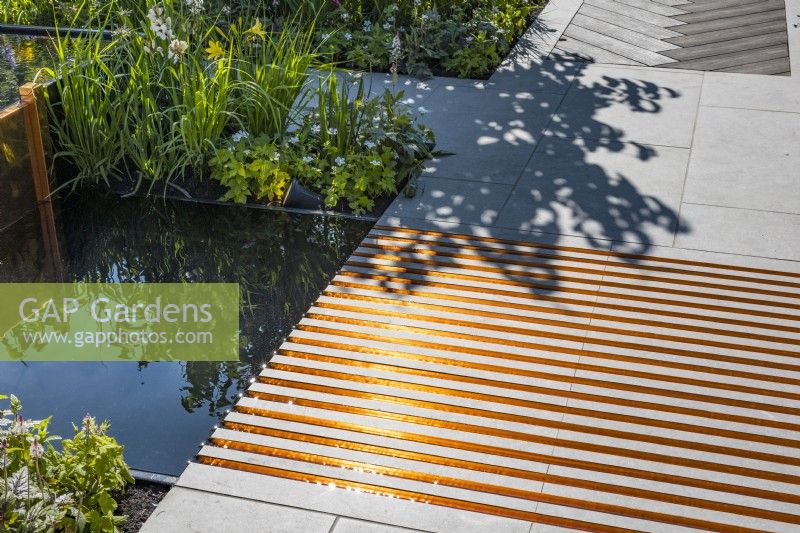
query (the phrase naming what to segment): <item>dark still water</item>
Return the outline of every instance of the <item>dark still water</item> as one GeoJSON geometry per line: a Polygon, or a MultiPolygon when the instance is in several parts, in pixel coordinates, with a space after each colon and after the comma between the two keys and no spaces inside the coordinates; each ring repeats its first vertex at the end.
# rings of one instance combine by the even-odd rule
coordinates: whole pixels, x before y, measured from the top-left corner
{"type": "Polygon", "coordinates": [[[223,363],[190,362],[186,363],[0,363],[0,394],[13,393],[22,398],[27,418],[53,417],[52,432],[66,437],[72,434],[71,426],[87,413],[112,422],[112,433],[125,447],[125,456],[132,468],[177,475],[228,408],[277,347],[371,227],[371,223],[332,218],[269,212],[236,207],[221,207],[151,199],[117,199],[85,193],[69,197],[57,206],[54,223],[34,211],[15,224],[0,228],[0,282],[21,281],[74,280],[104,282],[239,282],[242,294],[240,362],[223,363]]]}
{"type": "Polygon", "coordinates": [[[34,37],[0,34],[0,109],[17,101],[19,96],[18,87],[24,83],[33,81],[40,68],[52,66],[52,49],[49,37],[34,37]]]}

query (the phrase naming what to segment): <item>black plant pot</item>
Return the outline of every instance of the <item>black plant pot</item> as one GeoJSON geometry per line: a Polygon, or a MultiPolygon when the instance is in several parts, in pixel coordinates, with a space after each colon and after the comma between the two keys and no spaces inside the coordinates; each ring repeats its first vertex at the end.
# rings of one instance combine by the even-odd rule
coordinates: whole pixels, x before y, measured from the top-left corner
{"type": "Polygon", "coordinates": [[[307,190],[297,179],[293,179],[284,197],[283,206],[288,208],[292,208],[312,210],[318,210],[323,208],[324,204],[324,196],[307,190]]]}

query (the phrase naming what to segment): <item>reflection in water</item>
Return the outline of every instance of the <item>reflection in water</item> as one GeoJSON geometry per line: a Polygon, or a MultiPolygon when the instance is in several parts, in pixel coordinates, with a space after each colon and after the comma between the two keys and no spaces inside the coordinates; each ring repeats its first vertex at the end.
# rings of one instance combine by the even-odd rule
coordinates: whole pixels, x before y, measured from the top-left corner
{"type": "Polygon", "coordinates": [[[49,43],[49,38],[41,37],[32,37],[0,34],[0,109],[18,100],[18,87],[26,82],[34,81],[34,77],[40,68],[51,66],[51,53],[52,49],[49,43]]]}
{"type": "MultiPolygon", "coordinates": [[[[56,434],[70,434],[70,422],[80,420],[86,412],[112,421],[112,432],[126,447],[126,458],[134,468],[167,473],[178,473],[208,432],[299,319],[369,229],[368,223],[321,217],[302,216],[232,207],[219,207],[158,200],[101,198],[89,193],[69,197],[58,207],[59,246],[64,279],[103,282],[239,282],[242,294],[240,362],[221,363],[0,363],[0,392],[12,392],[23,397],[29,416],[54,416],[56,434]]],[[[47,268],[39,214],[35,212],[0,233],[0,281],[42,281],[47,268]]]]}

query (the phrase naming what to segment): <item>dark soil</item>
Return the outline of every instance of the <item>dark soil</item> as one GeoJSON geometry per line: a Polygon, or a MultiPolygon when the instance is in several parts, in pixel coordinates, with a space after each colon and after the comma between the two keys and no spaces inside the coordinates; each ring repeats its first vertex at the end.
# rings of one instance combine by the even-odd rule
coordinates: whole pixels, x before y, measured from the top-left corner
{"type": "Polygon", "coordinates": [[[130,485],[121,496],[117,498],[118,506],[117,515],[127,515],[127,520],[122,529],[123,533],[135,533],[139,531],[144,523],[149,517],[170,488],[169,486],[145,481],[136,481],[135,485],[130,485]]]}

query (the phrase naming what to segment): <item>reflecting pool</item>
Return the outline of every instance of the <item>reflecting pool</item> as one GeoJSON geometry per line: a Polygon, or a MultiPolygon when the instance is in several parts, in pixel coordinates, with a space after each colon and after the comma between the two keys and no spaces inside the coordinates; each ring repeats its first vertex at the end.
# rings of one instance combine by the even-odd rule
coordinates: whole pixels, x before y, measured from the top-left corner
{"type": "Polygon", "coordinates": [[[73,280],[107,282],[239,282],[242,295],[240,361],[227,363],[0,363],[0,392],[20,395],[28,418],[53,417],[53,433],[71,437],[71,423],[78,423],[86,413],[112,422],[112,434],[125,445],[125,456],[132,468],[178,475],[212,428],[282,341],[371,227],[371,223],[337,218],[297,215],[227,206],[213,206],[157,199],[101,197],[94,193],[73,194],[56,205],[55,216],[48,219],[34,209],[17,222],[0,228],[0,282],[23,281],[73,280]]]}
{"type": "Polygon", "coordinates": [[[51,66],[51,49],[49,37],[34,37],[0,34],[0,109],[18,100],[18,87],[27,82],[33,81],[36,74],[40,68],[51,66]]]}

